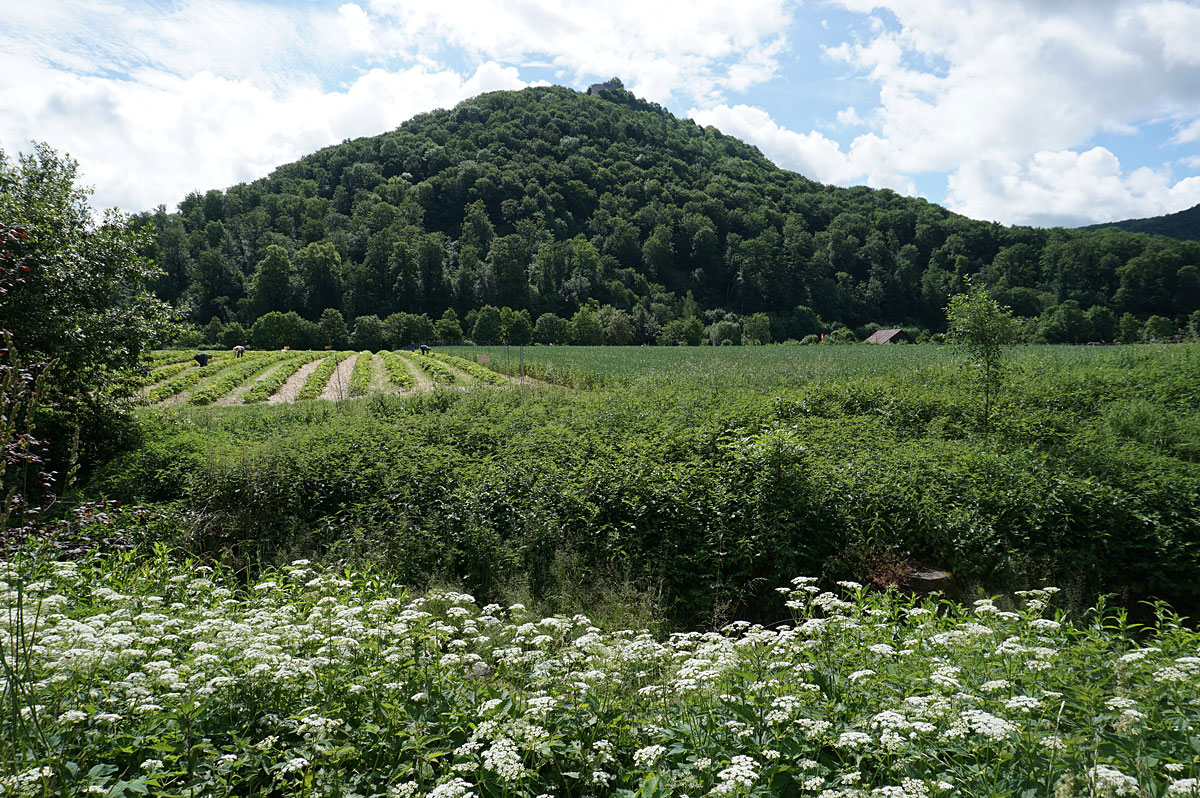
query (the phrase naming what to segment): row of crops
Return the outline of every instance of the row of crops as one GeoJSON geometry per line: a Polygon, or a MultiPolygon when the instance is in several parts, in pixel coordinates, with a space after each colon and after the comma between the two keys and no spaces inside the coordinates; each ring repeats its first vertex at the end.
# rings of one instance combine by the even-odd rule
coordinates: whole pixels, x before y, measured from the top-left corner
{"type": "Polygon", "coordinates": [[[197,364],[191,352],[157,352],[146,359],[148,374],[141,379],[146,404],[245,404],[326,398],[335,400],[379,393],[393,393],[446,386],[504,385],[508,379],[466,358],[434,353],[424,355],[410,352],[284,351],[250,352],[239,358],[228,352],[214,355],[204,367],[197,364]]]}

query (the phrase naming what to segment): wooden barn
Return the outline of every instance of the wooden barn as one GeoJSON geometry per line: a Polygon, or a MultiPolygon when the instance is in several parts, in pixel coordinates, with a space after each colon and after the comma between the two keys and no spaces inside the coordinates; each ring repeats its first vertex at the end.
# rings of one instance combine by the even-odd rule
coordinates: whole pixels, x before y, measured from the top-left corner
{"type": "Polygon", "coordinates": [[[915,343],[914,339],[902,329],[889,329],[885,330],[880,330],[872,334],[867,340],[868,343],[883,344],[908,343],[915,343]]]}

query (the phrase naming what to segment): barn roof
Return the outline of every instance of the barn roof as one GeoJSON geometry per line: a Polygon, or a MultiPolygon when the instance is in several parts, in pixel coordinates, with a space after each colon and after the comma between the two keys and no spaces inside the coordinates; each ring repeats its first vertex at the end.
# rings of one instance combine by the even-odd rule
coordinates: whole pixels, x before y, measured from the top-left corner
{"type": "Polygon", "coordinates": [[[901,328],[880,330],[871,335],[866,342],[875,343],[888,343],[897,337],[903,337],[911,340],[911,337],[901,328]]]}

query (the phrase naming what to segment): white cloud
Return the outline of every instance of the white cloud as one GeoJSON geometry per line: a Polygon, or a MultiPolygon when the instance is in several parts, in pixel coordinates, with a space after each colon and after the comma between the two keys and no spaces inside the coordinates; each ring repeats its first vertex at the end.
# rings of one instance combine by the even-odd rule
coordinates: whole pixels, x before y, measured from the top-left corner
{"type": "Polygon", "coordinates": [[[161,202],[173,207],[188,191],[226,186],[265,175],[273,168],[348,137],[374,135],[395,127],[417,113],[451,105],[488,90],[523,88],[516,69],[487,61],[466,78],[450,70],[431,71],[420,65],[396,72],[372,68],[342,91],[325,91],[312,86],[298,86],[282,92],[203,71],[184,78],[158,71],[144,71],[127,80],[55,72],[0,56],[0,71],[22,76],[0,92],[0,118],[6,118],[0,144],[8,152],[27,149],[30,140],[45,140],[79,160],[85,181],[97,185],[97,202],[133,211],[149,209],[161,202]]]}
{"type": "Polygon", "coordinates": [[[1171,138],[1171,142],[1177,144],[1185,144],[1200,141],[1200,119],[1197,119],[1182,128],[1171,138]]]}
{"type": "Polygon", "coordinates": [[[367,7],[373,16],[373,36],[394,54],[425,52],[448,46],[503,63],[521,63],[539,55],[566,71],[575,84],[596,77],[620,76],[634,93],[663,103],[676,94],[704,102],[718,100],[724,90],[740,91],[775,76],[786,41],[782,32],[790,25],[790,0],[747,0],[734,4],[716,0],[661,0],[651,3],[615,1],[565,4],[557,0],[515,0],[503,4],[484,0],[441,0],[437,2],[413,2],[409,0],[368,0],[367,7]]]}
{"type": "Polygon", "coordinates": [[[683,95],[705,105],[769,79],[776,73],[794,0],[751,0],[732,6],[718,0],[665,0],[659,3],[605,2],[570,7],[555,0],[402,0],[362,0],[283,7],[260,1],[184,0],[161,5],[143,0],[60,0],[52,4],[17,3],[0,22],[0,148],[26,150],[30,140],[45,140],[79,158],[86,179],[97,184],[97,201],[136,210],[177,201],[189,190],[222,186],[265,174],[270,168],[347,137],[377,134],[420,112],[449,106],[483,91],[524,87],[517,65],[546,63],[577,85],[619,74],[634,92],[654,100],[683,95]]]}
{"type": "Polygon", "coordinates": [[[1189,177],[1177,180],[1166,170],[1143,168],[1124,173],[1116,156],[1101,146],[1083,152],[1065,151],[1040,151],[1025,163],[996,159],[977,159],[961,166],[949,177],[949,208],[974,218],[1003,220],[1008,223],[1069,226],[1166,214],[1200,203],[1200,177],[1189,177]]]}
{"type": "Polygon", "coordinates": [[[755,145],[777,165],[800,173],[817,181],[844,185],[863,184],[879,188],[890,188],[906,194],[914,194],[914,187],[909,179],[894,170],[895,152],[891,143],[873,134],[858,136],[847,151],[843,151],[840,144],[817,131],[802,134],[782,127],[763,109],[744,105],[730,106],[722,105],[707,109],[693,109],[689,114],[700,124],[713,126],[725,133],[742,139],[755,145]]]}
{"type": "Polygon", "coordinates": [[[943,171],[982,153],[990,157],[1017,158],[1036,152],[1078,146],[1100,131],[1129,131],[1131,122],[1175,113],[1200,101],[1200,61],[1188,60],[1176,42],[1179,29],[1190,31],[1192,10],[1180,3],[1082,2],[1045,3],[1032,0],[977,0],[967,3],[921,0],[842,1],[852,11],[884,6],[898,18],[901,29],[882,29],[866,40],[829,49],[828,55],[860,70],[879,85],[881,133],[896,145],[902,171],[943,171]],[[1179,17],[1178,28],[1168,28],[1157,15],[1165,9],[1179,17]]]}
{"type": "Polygon", "coordinates": [[[853,106],[848,107],[840,110],[836,113],[837,125],[845,127],[858,127],[864,125],[864,120],[860,117],[853,106]]]}

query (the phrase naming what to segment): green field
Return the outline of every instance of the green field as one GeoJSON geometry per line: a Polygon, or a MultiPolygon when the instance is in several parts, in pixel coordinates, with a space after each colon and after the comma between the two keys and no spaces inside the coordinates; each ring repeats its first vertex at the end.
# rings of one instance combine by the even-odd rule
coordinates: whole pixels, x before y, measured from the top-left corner
{"type": "MultiPolygon", "coordinates": [[[[592,348],[465,349],[354,360],[355,352],[319,359],[312,396],[342,370],[360,397],[346,401],[142,406],[128,447],[87,475],[76,499],[107,500],[57,524],[55,551],[73,551],[71,563],[31,553],[10,562],[0,594],[8,617],[0,750],[6,794],[422,796],[818,796],[837,797],[1196,795],[1200,636],[1172,612],[1200,610],[1200,345],[1015,349],[994,419],[985,434],[972,376],[953,350],[924,347],[592,348]],[[949,594],[929,601],[906,592],[915,568],[950,571],[949,594]],[[482,390],[480,354],[500,373],[535,376],[482,390]]],[[[217,362],[185,388],[207,397],[269,381],[313,355],[268,353],[249,363],[217,362]]]]}
{"type": "MultiPolygon", "coordinates": [[[[371,395],[353,402],[203,409],[176,407],[144,410],[143,443],[102,468],[89,490],[127,501],[161,501],[218,534],[236,556],[255,561],[296,555],[361,556],[386,562],[413,586],[451,580],[489,599],[527,596],[560,608],[615,585],[654,595],[668,618],[687,625],[770,615],[764,587],[801,572],[879,582],[896,567],[929,566],[952,571],[963,590],[1021,588],[1049,579],[1084,604],[1106,591],[1134,607],[1141,598],[1162,597],[1191,612],[1200,594],[1192,575],[1200,557],[1200,346],[1034,347],[1010,352],[1008,380],[989,434],[983,434],[971,374],[952,351],[935,347],[553,348],[451,350],[471,361],[486,353],[492,368],[515,375],[521,365],[538,379],[482,392],[457,389],[473,380],[459,360],[454,383],[437,388],[450,359],[402,357],[433,392],[371,395]]],[[[384,359],[377,384],[390,385],[384,359]]]]}

